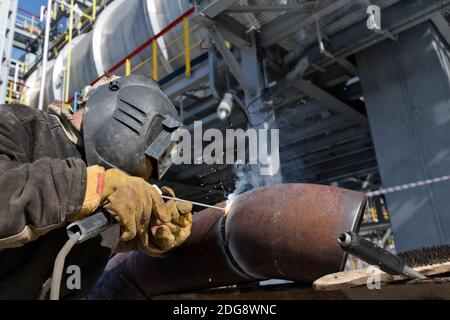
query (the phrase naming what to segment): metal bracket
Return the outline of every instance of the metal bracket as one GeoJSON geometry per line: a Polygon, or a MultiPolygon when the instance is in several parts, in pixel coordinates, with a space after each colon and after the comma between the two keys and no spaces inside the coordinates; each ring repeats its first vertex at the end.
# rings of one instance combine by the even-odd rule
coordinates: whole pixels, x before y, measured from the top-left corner
{"type": "Polygon", "coordinates": [[[333,54],[326,50],[324,43],[322,38],[324,37],[322,34],[318,20],[317,19],[315,23],[316,27],[316,30],[317,34],[320,53],[324,55],[324,56],[337,63],[352,74],[356,76],[358,76],[358,71],[356,66],[355,66],[345,58],[336,58],[333,54]]]}

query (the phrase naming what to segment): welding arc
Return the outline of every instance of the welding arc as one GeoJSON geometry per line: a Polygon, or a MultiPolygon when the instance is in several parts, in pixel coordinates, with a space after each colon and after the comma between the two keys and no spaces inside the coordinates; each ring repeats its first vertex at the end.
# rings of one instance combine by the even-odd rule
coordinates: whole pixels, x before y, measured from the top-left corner
{"type": "Polygon", "coordinates": [[[211,205],[203,204],[204,203],[195,202],[178,198],[169,196],[162,195],[160,196],[164,199],[173,200],[181,202],[189,202],[193,204],[194,205],[203,207],[216,209],[224,211],[226,211],[225,208],[220,207],[211,205]]]}

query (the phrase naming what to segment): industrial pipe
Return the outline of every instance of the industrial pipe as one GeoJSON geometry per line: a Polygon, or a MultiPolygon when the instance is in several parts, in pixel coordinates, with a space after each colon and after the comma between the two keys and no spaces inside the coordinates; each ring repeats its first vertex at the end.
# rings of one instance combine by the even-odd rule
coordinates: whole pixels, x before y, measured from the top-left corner
{"type": "MultiPolygon", "coordinates": [[[[170,293],[258,281],[265,279],[283,279],[306,283],[311,283],[321,276],[343,270],[347,255],[339,246],[336,237],[347,230],[358,231],[362,213],[365,207],[365,195],[357,192],[329,186],[306,184],[280,184],[251,190],[238,196],[227,205],[226,213],[217,209],[207,209],[194,214],[193,221],[192,234],[185,244],[176,249],[165,257],[152,257],[136,252],[116,255],[109,263],[106,270],[92,292],[88,295],[87,299],[147,299],[159,294],[170,293]]],[[[218,206],[225,206],[224,202],[218,206]]]]}

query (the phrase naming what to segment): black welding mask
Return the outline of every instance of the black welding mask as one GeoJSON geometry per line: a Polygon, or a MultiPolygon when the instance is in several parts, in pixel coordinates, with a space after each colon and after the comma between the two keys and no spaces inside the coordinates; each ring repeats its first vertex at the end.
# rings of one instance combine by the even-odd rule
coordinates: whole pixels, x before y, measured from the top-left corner
{"type": "Polygon", "coordinates": [[[181,126],[176,109],[172,103],[155,82],[146,76],[131,76],[124,78],[117,79],[94,90],[89,96],[83,121],[83,128],[84,146],[88,165],[100,165],[106,168],[117,168],[131,175],[147,178],[149,171],[149,161],[152,166],[151,178],[161,179],[172,163],[171,159],[173,154],[177,150],[176,143],[172,141],[172,135],[181,126]]]}

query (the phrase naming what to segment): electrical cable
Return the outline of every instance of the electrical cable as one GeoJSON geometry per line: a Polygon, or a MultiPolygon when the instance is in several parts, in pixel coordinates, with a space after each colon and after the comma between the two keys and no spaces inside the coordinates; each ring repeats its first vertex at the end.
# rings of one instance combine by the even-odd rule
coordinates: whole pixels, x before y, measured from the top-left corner
{"type": "Polygon", "coordinates": [[[80,238],[81,234],[80,233],[76,233],[71,235],[67,241],[58,253],[58,254],[55,260],[51,281],[50,300],[59,300],[60,288],[63,270],[66,257],[70,251],[80,238]]]}
{"type": "MultiPolygon", "coordinates": [[[[275,106],[283,103],[285,99],[285,96],[281,95],[277,95],[270,92],[269,89],[264,89],[262,94],[258,97],[251,101],[247,104],[247,110],[241,106],[240,107],[244,110],[246,111],[246,115],[247,121],[252,127],[256,127],[262,124],[268,120],[271,116],[272,115],[268,115],[265,119],[260,122],[255,124],[250,121],[250,116],[247,111],[255,102],[265,97],[269,97],[272,99],[276,98],[280,98],[282,100],[280,101],[275,103],[274,101],[273,105],[275,106]],[[266,94],[268,93],[269,95],[266,94]]],[[[264,101],[270,100],[266,98],[264,101]]]]}

